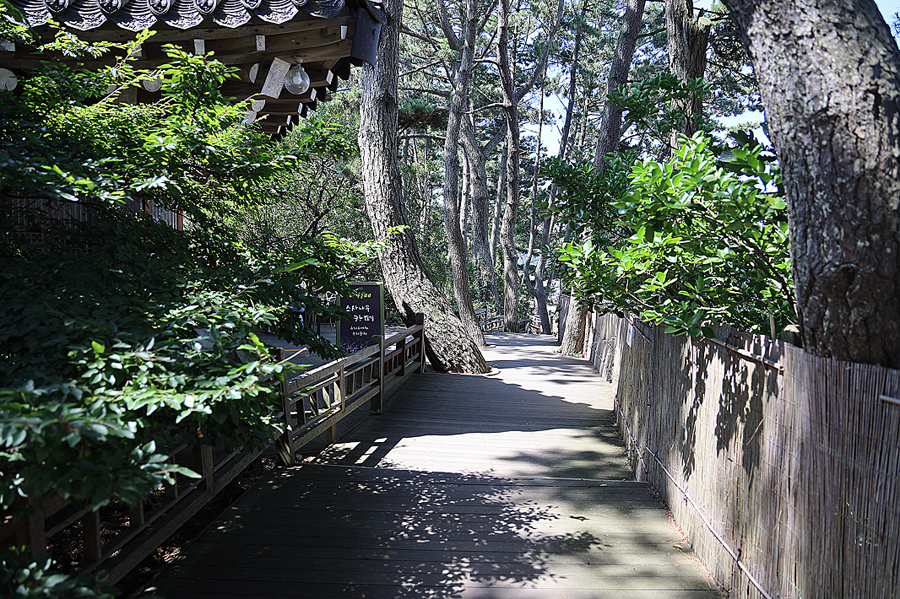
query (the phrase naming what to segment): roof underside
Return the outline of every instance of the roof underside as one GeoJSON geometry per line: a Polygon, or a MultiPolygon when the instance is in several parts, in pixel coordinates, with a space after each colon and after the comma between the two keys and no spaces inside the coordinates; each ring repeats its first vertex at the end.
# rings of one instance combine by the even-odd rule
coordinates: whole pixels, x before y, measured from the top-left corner
{"type": "MultiPolygon", "coordinates": [[[[245,119],[247,123],[258,121],[264,131],[279,137],[337,88],[340,79],[349,79],[352,67],[367,62],[373,65],[384,14],[380,6],[367,0],[193,0],[13,0],[13,4],[24,14],[38,35],[48,40],[54,33],[45,23],[56,21],[85,41],[127,41],[135,38],[137,32],[147,28],[156,32],[141,48],[134,66],[151,70],[168,61],[161,45],[174,44],[197,54],[212,52],[219,61],[239,69],[240,81],[234,80],[223,84],[222,93],[238,101],[251,99],[253,104],[245,119]],[[310,90],[301,95],[292,95],[283,87],[288,68],[300,62],[311,78],[310,90]]],[[[32,49],[10,47],[7,43],[0,50],[0,66],[13,70],[17,76],[25,76],[48,58],[32,54],[32,49]]],[[[151,102],[159,98],[158,82],[148,78],[141,87],[129,90],[127,101],[151,102]]],[[[121,58],[109,56],[93,60],[79,60],[87,68],[98,68],[121,58]]],[[[59,55],[58,60],[71,60],[59,55]]]]}

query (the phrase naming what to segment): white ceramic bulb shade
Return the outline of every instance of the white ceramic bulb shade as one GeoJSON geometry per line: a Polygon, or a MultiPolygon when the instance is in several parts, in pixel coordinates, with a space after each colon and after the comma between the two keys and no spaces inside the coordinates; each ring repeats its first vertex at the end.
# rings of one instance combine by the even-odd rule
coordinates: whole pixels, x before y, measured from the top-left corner
{"type": "Polygon", "coordinates": [[[295,95],[300,95],[306,92],[310,86],[310,80],[309,76],[303,68],[299,65],[293,65],[285,78],[285,88],[289,92],[295,95]]]}

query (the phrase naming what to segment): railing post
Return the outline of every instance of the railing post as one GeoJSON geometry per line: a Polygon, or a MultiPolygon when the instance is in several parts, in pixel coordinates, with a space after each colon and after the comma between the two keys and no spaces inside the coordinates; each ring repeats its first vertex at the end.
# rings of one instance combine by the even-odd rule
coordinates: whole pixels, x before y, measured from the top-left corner
{"type": "Polygon", "coordinates": [[[379,390],[377,394],[373,396],[370,402],[370,410],[371,414],[381,414],[383,407],[384,379],[384,338],[381,336],[374,336],[372,339],[372,345],[378,347],[378,352],[376,355],[376,361],[372,369],[373,373],[377,371],[377,377],[379,390]]]}
{"type": "Polygon", "coordinates": [[[194,449],[194,458],[196,466],[204,481],[204,486],[207,491],[211,490],[214,485],[214,466],[213,449],[210,445],[199,443],[194,449]]]}
{"type": "Polygon", "coordinates": [[[102,555],[102,547],[100,517],[99,510],[92,509],[81,518],[85,559],[86,564],[93,564],[99,561],[102,555]]]}
{"type": "Polygon", "coordinates": [[[33,556],[41,555],[47,551],[46,538],[46,530],[44,510],[42,509],[41,502],[42,498],[38,497],[27,501],[31,509],[28,514],[26,523],[28,543],[30,551],[33,556]]]}
{"type": "Polygon", "coordinates": [[[129,516],[130,526],[133,528],[143,527],[144,523],[144,498],[142,495],[137,504],[129,506],[129,516]]]}
{"type": "MultiPolygon", "coordinates": [[[[292,433],[289,386],[286,376],[280,386],[283,411],[283,424],[284,428],[283,433],[275,440],[275,448],[278,461],[281,466],[293,466],[295,462],[292,444],[292,433]]],[[[302,397],[298,399],[298,412],[303,412],[304,409],[302,397]]],[[[278,356],[280,361],[284,359],[283,355],[284,351],[279,349],[278,356]]]]}
{"type": "Polygon", "coordinates": [[[424,313],[415,313],[415,324],[419,325],[423,328],[417,333],[419,341],[420,363],[420,373],[426,373],[425,338],[424,323],[425,325],[425,317],[424,313]]]}
{"type": "MultiPolygon", "coordinates": [[[[334,383],[334,394],[332,398],[332,407],[335,401],[337,400],[339,413],[343,413],[345,408],[345,374],[343,360],[337,374],[337,379],[334,383]]],[[[335,442],[337,435],[337,421],[332,426],[328,428],[326,435],[326,443],[330,445],[335,442]]]]}
{"type": "Polygon", "coordinates": [[[407,358],[406,341],[406,337],[397,342],[397,348],[396,355],[400,357],[399,373],[396,375],[402,378],[406,375],[406,362],[407,358]]]}

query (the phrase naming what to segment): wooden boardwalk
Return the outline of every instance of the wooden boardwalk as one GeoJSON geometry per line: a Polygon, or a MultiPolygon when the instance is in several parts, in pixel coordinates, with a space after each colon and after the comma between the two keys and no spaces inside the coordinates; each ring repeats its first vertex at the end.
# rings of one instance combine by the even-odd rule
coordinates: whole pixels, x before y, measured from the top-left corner
{"type": "Polygon", "coordinates": [[[275,472],[248,492],[180,555],[154,584],[153,591],[168,599],[294,597],[309,599],[376,598],[581,599],[632,598],[702,599],[721,597],[711,580],[694,561],[647,484],[631,481],[621,440],[616,436],[609,389],[587,361],[559,357],[548,337],[502,334],[489,337],[495,345],[485,356],[500,372],[487,376],[425,374],[414,377],[386,405],[384,415],[370,417],[310,465],[275,472]]]}

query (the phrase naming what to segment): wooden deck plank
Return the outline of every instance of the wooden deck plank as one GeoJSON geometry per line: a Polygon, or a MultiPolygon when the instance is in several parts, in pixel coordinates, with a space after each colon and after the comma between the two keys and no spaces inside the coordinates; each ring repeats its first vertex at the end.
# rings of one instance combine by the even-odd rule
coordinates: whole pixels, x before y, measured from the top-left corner
{"type": "Polygon", "coordinates": [[[246,494],[182,553],[149,590],[167,598],[300,597],[307,599],[379,598],[492,599],[613,598],[709,599],[722,597],[693,559],[647,484],[632,481],[615,428],[608,389],[587,362],[559,357],[544,337],[517,335],[492,336],[499,346],[485,356],[502,370],[493,376],[427,375],[414,377],[385,404],[385,414],[367,419],[317,459],[317,463],[273,473],[246,494]]]}

